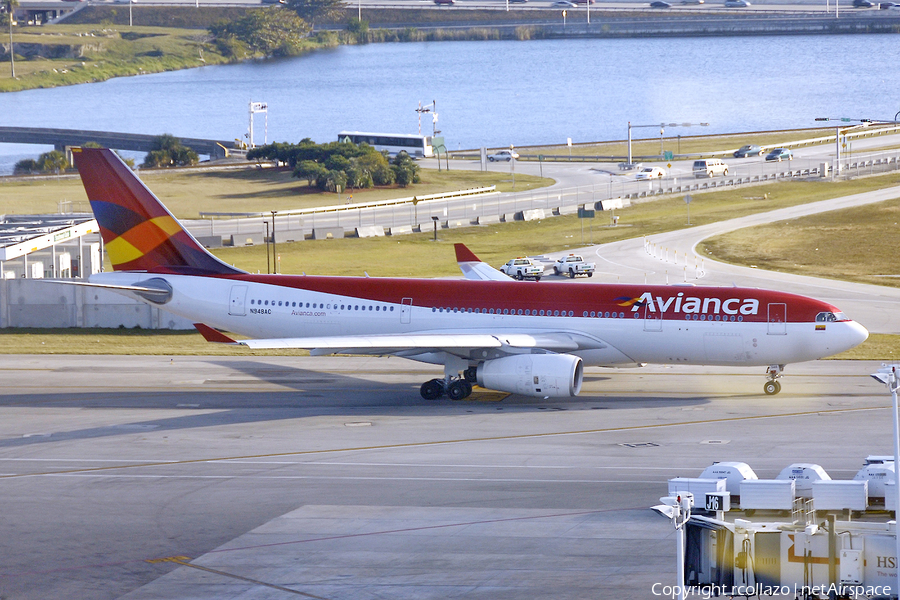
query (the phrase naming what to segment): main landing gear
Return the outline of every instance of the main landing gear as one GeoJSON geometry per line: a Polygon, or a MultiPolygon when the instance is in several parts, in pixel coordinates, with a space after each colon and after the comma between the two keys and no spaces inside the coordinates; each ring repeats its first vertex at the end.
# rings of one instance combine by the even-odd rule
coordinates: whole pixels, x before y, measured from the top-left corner
{"type": "Polygon", "coordinates": [[[476,371],[475,367],[470,367],[464,371],[462,377],[458,377],[448,376],[442,379],[432,379],[422,384],[420,391],[421,396],[426,400],[435,400],[445,395],[451,400],[458,401],[466,398],[472,393],[473,385],[476,379],[476,371]]]}
{"type": "Polygon", "coordinates": [[[768,368],[767,375],[767,380],[764,386],[764,391],[766,395],[773,395],[778,394],[781,390],[781,384],[776,380],[780,378],[785,365],[772,365],[768,368]]]}

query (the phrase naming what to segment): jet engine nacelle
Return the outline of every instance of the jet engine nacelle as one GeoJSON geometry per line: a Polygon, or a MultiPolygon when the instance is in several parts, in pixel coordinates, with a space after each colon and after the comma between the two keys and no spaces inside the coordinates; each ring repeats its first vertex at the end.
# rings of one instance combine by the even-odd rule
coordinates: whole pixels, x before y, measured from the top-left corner
{"type": "Polygon", "coordinates": [[[477,368],[477,383],[484,388],[537,397],[575,397],[580,391],[583,379],[583,366],[581,358],[566,354],[528,354],[504,357],[480,363],[477,368]]]}

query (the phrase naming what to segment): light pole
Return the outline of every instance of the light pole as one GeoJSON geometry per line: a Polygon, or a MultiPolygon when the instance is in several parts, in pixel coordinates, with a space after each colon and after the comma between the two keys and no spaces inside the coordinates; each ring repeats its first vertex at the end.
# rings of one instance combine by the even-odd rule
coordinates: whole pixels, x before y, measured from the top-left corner
{"type": "Polygon", "coordinates": [[[643,125],[633,125],[629,120],[628,125],[627,148],[627,164],[629,165],[633,164],[632,141],[632,128],[660,128],[661,148],[661,155],[663,154],[662,147],[662,138],[665,127],[685,127],[700,126],[705,127],[709,126],[709,123],[666,123],[643,125]]]}
{"type": "Polygon", "coordinates": [[[276,246],[275,223],[275,216],[277,212],[276,210],[271,210],[272,220],[271,234],[272,240],[272,254],[273,270],[276,275],[277,273],[278,266],[277,261],[276,246]]]}
{"type": "Polygon", "coordinates": [[[676,530],[676,571],[677,581],[675,589],[677,600],[685,600],[685,585],[684,558],[685,540],[684,525],[690,518],[694,500],[693,494],[689,492],[676,492],[675,495],[660,498],[661,505],[650,507],[657,513],[671,520],[676,530]]]}
{"type": "MultiPolygon", "coordinates": [[[[814,121],[823,122],[838,121],[846,123],[859,123],[859,125],[848,126],[844,131],[846,133],[852,128],[861,126],[865,127],[870,124],[890,122],[872,119],[838,118],[818,117],[814,121]]],[[[841,126],[835,127],[836,135],[836,146],[835,163],[832,170],[834,177],[840,174],[841,143],[840,139],[841,133],[841,126]]],[[[895,123],[900,112],[895,115],[894,121],[895,123]]]]}
{"type": "Polygon", "coordinates": [[[886,385],[892,396],[893,424],[894,468],[895,517],[895,565],[897,569],[897,581],[894,592],[900,591],[900,523],[897,522],[896,515],[900,514],[900,480],[898,480],[898,473],[900,465],[900,420],[898,420],[898,388],[900,388],[900,377],[897,372],[897,366],[884,366],[871,376],[886,385]]]}

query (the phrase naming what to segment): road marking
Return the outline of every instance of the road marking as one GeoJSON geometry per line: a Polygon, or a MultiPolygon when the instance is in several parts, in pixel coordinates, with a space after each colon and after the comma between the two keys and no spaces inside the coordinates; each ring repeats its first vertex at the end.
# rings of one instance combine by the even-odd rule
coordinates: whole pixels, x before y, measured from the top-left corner
{"type": "Polygon", "coordinates": [[[182,566],[200,570],[222,576],[239,580],[289,593],[319,600],[328,600],[319,596],[254,579],[247,577],[191,563],[189,557],[183,556],[174,556],[157,559],[149,559],[145,561],[152,564],[169,563],[173,563],[182,566]]]}
{"type": "Polygon", "coordinates": [[[342,448],[309,450],[253,455],[190,459],[171,461],[157,461],[138,464],[131,464],[9,475],[0,475],[0,479],[96,472],[130,468],[205,463],[294,456],[308,456],[352,452],[429,447],[470,443],[515,440],[633,431],[642,431],[675,427],[685,427],[697,425],[788,418],[802,416],[829,414],[839,414],[864,411],[879,411],[888,410],[885,406],[815,410],[777,414],[758,415],[665,423],[659,423],[595,429],[496,436],[402,443],[342,448]]]}

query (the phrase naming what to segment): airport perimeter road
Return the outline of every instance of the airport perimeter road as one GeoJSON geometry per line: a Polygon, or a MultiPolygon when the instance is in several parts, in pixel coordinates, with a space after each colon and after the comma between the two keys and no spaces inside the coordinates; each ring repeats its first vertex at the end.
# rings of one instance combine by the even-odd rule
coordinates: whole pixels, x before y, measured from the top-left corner
{"type": "Polygon", "coordinates": [[[900,187],[875,191],[772,211],[697,227],[691,227],[642,239],[633,239],[579,250],[597,262],[597,272],[592,280],[632,283],[693,283],[705,285],[734,285],[777,289],[811,296],[831,302],[874,333],[900,333],[900,289],[774,272],[718,262],[696,254],[696,245],[703,239],[742,228],[800,217],[816,213],[855,207],[900,197],[900,187]]]}
{"type": "Polygon", "coordinates": [[[670,524],[647,509],[667,493],[667,478],[697,475],[715,460],[744,460],[764,479],[797,461],[821,464],[834,479],[852,479],[866,455],[890,453],[890,396],[870,376],[874,363],[823,361],[791,366],[777,398],[764,397],[759,391],[763,375],[755,369],[662,367],[631,370],[588,370],[583,394],[577,399],[541,400],[476,391],[468,402],[423,401],[417,387],[437,370],[398,359],[349,358],[1,356],[0,373],[0,597],[17,599],[324,598],[331,600],[417,599],[652,599],[654,583],[674,583],[674,534],[670,524]]]}

